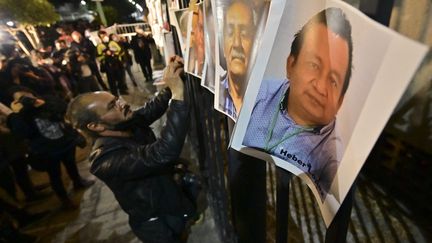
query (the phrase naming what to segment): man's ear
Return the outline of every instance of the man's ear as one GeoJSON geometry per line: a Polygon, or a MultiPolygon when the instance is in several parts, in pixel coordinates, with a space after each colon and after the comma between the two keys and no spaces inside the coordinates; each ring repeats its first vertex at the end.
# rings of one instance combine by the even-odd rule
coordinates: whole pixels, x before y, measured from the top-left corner
{"type": "Polygon", "coordinates": [[[293,67],[295,64],[295,56],[294,58],[291,54],[287,59],[286,70],[286,74],[288,79],[290,78],[293,68],[293,67]]]}
{"type": "Polygon", "coordinates": [[[99,133],[104,131],[106,130],[105,126],[104,126],[100,124],[95,122],[92,122],[86,125],[87,129],[89,129],[91,131],[99,133]]]}

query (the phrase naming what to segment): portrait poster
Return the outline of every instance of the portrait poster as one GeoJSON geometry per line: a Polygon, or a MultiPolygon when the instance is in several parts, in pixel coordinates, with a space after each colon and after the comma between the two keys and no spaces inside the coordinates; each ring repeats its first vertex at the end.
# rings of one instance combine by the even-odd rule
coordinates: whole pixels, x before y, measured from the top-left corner
{"type": "Polygon", "coordinates": [[[179,38],[180,45],[182,52],[182,56],[184,57],[186,53],[186,45],[187,41],[188,29],[190,17],[190,13],[189,8],[185,8],[185,9],[176,10],[172,10],[172,14],[173,18],[172,24],[176,27],[177,35],[179,38]]]}
{"type": "Polygon", "coordinates": [[[165,64],[168,64],[171,57],[175,55],[176,53],[175,54],[174,40],[172,32],[165,32],[164,35],[164,44],[163,48],[164,54],[165,64]]]}
{"type": "Polygon", "coordinates": [[[326,0],[273,0],[272,4],[283,1],[286,6],[279,8],[271,7],[268,27],[265,31],[255,67],[252,72],[241,113],[235,127],[230,143],[232,148],[274,164],[298,176],[309,186],[315,197],[326,225],[330,224],[402,94],[406,88],[427,51],[427,47],[409,39],[375,22],[351,6],[341,1],[326,0]]]}
{"type": "Polygon", "coordinates": [[[218,38],[218,47],[219,51],[216,55],[216,76],[214,105],[217,110],[225,114],[235,121],[240,111],[250,74],[255,62],[256,56],[260,47],[260,41],[267,22],[268,11],[273,1],[265,0],[214,0],[218,38]]]}
{"type": "Polygon", "coordinates": [[[193,7],[189,22],[189,28],[187,42],[187,50],[185,66],[185,71],[201,79],[203,73],[205,58],[204,30],[204,23],[203,4],[202,2],[193,7]]]}
{"type": "Polygon", "coordinates": [[[205,0],[203,4],[204,4],[204,27],[205,49],[205,69],[203,73],[203,77],[201,80],[201,85],[210,91],[210,92],[214,93],[215,87],[215,63],[216,59],[215,57],[217,50],[218,52],[216,43],[217,39],[214,13],[213,8],[214,3],[213,0],[205,0]]]}

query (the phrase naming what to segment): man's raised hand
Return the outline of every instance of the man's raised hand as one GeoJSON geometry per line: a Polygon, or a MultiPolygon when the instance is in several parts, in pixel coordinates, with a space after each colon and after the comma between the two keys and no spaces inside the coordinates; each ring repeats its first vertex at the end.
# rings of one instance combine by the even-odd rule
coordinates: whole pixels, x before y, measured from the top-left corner
{"type": "Polygon", "coordinates": [[[184,100],[184,86],[182,78],[181,80],[181,75],[184,71],[184,66],[183,59],[177,56],[170,57],[170,61],[164,72],[163,80],[165,83],[170,89],[172,93],[172,99],[179,100],[184,100]]]}

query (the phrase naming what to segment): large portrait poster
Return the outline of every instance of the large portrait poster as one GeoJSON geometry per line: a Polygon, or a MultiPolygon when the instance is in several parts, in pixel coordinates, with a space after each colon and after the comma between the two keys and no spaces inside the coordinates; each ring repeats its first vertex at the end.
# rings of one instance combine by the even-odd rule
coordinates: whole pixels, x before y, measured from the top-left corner
{"type": "Polygon", "coordinates": [[[292,0],[286,2],[283,8],[271,8],[269,22],[276,22],[280,17],[280,24],[273,24],[266,28],[261,48],[245,96],[244,103],[231,140],[231,146],[235,149],[273,163],[302,178],[313,192],[327,226],[331,222],[393,110],[427,51],[426,47],[408,39],[385,27],[376,23],[354,8],[342,1],[322,0],[292,0]]]}
{"type": "Polygon", "coordinates": [[[267,0],[215,0],[216,16],[218,31],[218,40],[219,50],[217,60],[214,107],[219,111],[227,115],[235,121],[240,111],[243,101],[244,92],[245,93],[251,70],[254,65],[262,34],[267,21],[268,12],[271,1],[267,0]]]}
{"type": "Polygon", "coordinates": [[[203,2],[204,6],[204,27],[205,49],[205,65],[206,65],[201,82],[201,85],[206,88],[213,93],[215,89],[215,65],[217,48],[216,41],[217,41],[216,32],[215,19],[213,9],[213,0],[207,0],[203,2]]]}
{"type": "Polygon", "coordinates": [[[204,32],[204,23],[203,4],[202,2],[193,7],[191,19],[189,25],[188,38],[187,42],[188,44],[186,58],[185,67],[185,71],[201,79],[204,69],[205,55],[204,32]]]}

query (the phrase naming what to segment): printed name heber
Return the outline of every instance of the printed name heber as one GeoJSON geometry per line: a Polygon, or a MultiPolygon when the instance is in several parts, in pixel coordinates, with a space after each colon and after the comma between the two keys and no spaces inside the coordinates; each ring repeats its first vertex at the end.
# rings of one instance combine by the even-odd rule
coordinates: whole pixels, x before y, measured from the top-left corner
{"type": "Polygon", "coordinates": [[[317,187],[318,192],[323,196],[323,192],[322,189],[319,184],[318,181],[315,176],[311,171],[311,165],[310,163],[306,163],[301,160],[298,158],[297,158],[295,154],[289,154],[287,150],[281,149],[280,152],[280,154],[284,156],[284,159],[289,159],[295,162],[299,165],[303,167],[307,167],[308,169],[307,171],[310,175],[312,179],[315,183],[317,187]]]}
{"type": "Polygon", "coordinates": [[[299,165],[303,167],[308,167],[308,172],[310,172],[311,166],[311,164],[310,163],[306,163],[301,160],[302,159],[297,158],[295,154],[289,154],[287,150],[281,149],[280,154],[284,156],[284,159],[289,159],[295,162],[299,165]]]}

